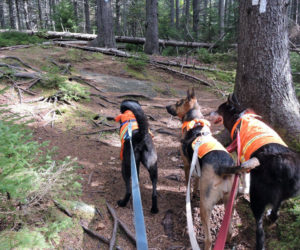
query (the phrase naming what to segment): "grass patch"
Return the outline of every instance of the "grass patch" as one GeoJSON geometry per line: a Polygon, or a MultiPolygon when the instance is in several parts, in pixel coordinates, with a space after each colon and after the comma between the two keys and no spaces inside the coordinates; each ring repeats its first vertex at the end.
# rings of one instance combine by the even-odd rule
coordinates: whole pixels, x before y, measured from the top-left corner
{"type": "Polygon", "coordinates": [[[10,31],[6,32],[0,33],[0,47],[12,46],[17,45],[25,45],[32,44],[41,43],[45,41],[46,40],[35,35],[29,35],[24,33],[13,31],[10,31]]]}

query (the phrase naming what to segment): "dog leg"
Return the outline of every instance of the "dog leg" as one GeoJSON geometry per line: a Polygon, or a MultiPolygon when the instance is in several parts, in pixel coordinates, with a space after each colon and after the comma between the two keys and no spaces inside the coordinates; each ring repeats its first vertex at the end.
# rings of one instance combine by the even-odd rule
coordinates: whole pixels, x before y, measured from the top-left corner
{"type": "Polygon", "coordinates": [[[131,194],[130,180],[131,176],[131,172],[130,165],[126,164],[125,161],[126,163],[125,158],[122,162],[122,175],[125,183],[126,191],[125,195],[123,199],[118,201],[117,204],[121,207],[125,207],[127,204],[130,198],[131,194]]]}
{"type": "Polygon", "coordinates": [[[210,225],[210,220],[212,207],[210,203],[206,198],[201,195],[200,196],[200,211],[201,221],[203,225],[204,229],[205,237],[205,250],[211,250],[212,244],[212,238],[210,230],[211,226],[210,225]]]}
{"type": "Polygon", "coordinates": [[[151,213],[158,213],[157,198],[157,163],[155,163],[155,165],[150,167],[149,170],[148,168],[149,173],[152,183],[152,204],[151,213]]]}

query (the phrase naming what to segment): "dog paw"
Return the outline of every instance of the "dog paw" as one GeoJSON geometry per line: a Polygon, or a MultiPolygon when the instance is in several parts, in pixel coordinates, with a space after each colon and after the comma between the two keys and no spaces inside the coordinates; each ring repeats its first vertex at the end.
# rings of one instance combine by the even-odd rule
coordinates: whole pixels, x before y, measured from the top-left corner
{"type": "Polygon", "coordinates": [[[151,213],[155,214],[159,212],[158,208],[156,207],[152,207],[151,209],[151,213]]]}
{"type": "Polygon", "coordinates": [[[124,200],[120,200],[117,202],[118,206],[123,207],[125,207],[127,203],[127,202],[122,201],[124,200]]]}

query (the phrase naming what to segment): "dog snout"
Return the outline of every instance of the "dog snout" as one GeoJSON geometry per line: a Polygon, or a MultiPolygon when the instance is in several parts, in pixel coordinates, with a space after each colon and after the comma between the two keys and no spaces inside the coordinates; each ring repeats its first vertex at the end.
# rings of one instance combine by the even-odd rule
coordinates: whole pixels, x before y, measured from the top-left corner
{"type": "Polygon", "coordinates": [[[175,116],[177,115],[176,111],[173,106],[174,105],[168,105],[167,107],[166,105],[167,112],[172,115],[175,116]]]}

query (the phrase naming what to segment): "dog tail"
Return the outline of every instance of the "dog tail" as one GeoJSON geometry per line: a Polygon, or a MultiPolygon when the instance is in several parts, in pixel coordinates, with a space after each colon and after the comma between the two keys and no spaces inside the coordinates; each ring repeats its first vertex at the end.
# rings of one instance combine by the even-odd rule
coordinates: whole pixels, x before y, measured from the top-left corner
{"type": "Polygon", "coordinates": [[[144,137],[148,132],[149,130],[148,120],[140,105],[137,101],[131,100],[125,100],[123,101],[122,102],[120,108],[121,113],[123,113],[127,110],[128,110],[132,111],[137,121],[139,127],[139,131],[140,135],[144,137]]]}

